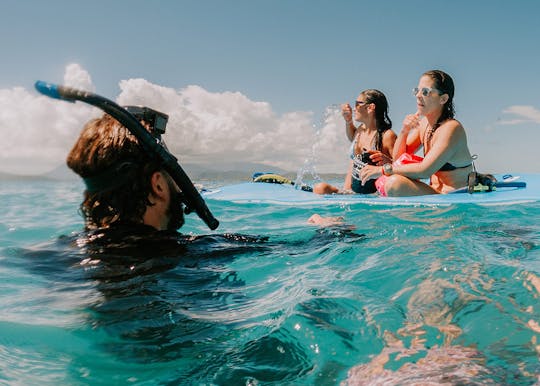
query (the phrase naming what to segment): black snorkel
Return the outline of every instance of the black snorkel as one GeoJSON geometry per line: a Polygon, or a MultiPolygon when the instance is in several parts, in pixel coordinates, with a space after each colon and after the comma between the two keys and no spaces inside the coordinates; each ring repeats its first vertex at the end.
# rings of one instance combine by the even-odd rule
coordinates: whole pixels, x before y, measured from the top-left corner
{"type": "Polygon", "coordinates": [[[64,86],[51,84],[38,80],[35,84],[35,88],[41,93],[52,98],[68,101],[73,103],[77,100],[84,102],[99,108],[114,118],[129,130],[138,140],[141,145],[148,154],[155,155],[162,163],[163,167],[173,179],[181,190],[187,213],[195,211],[198,215],[208,226],[212,230],[216,229],[219,225],[218,220],[212,215],[205,202],[195,187],[174,156],[152,136],[134,115],[114,102],[96,94],[64,86]]]}

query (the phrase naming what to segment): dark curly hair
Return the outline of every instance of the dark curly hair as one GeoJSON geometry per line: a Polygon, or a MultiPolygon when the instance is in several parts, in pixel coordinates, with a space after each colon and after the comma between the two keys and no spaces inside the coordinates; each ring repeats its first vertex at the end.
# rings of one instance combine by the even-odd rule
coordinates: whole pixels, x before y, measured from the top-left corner
{"type": "Polygon", "coordinates": [[[101,175],[123,163],[130,166],[119,170],[118,178],[111,182],[110,188],[100,189],[96,191],[88,189],[84,192],[84,199],[80,207],[81,213],[85,219],[86,229],[94,229],[108,227],[117,222],[142,222],[146,207],[152,205],[148,200],[148,196],[151,191],[151,177],[154,172],[161,170],[160,164],[147,156],[135,137],[123,126],[111,116],[105,114],[100,118],[92,120],[86,124],[67,158],[67,166],[84,179],[90,178],[101,175]]]}
{"type": "Polygon", "coordinates": [[[449,119],[453,119],[455,116],[455,110],[453,101],[455,89],[453,80],[450,75],[440,70],[430,70],[421,75],[424,76],[428,76],[433,80],[435,89],[439,91],[441,95],[448,94],[448,99],[443,106],[442,113],[433,127],[429,132],[426,140],[426,144],[430,142],[434,132],[443,122],[449,119]]]}

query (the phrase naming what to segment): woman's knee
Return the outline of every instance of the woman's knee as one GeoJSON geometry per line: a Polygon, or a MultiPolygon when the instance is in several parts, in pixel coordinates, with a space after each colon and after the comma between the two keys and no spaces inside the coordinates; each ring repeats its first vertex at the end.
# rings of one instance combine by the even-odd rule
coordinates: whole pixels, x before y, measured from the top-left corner
{"type": "Polygon", "coordinates": [[[328,184],[326,183],[318,183],[313,186],[313,193],[320,194],[325,194],[325,189],[327,188],[328,184]]]}
{"type": "Polygon", "coordinates": [[[313,188],[313,193],[320,194],[329,194],[334,193],[338,190],[337,189],[331,185],[327,183],[322,182],[322,183],[315,184],[313,188]]]}
{"type": "Polygon", "coordinates": [[[387,195],[390,196],[394,196],[399,195],[399,194],[403,189],[409,180],[405,177],[400,175],[395,174],[390,176],[389,176],[386,181],[384,187],[387,195]]]}
{"type": "Polygon", "coordinates": [[[385,191],[388,196],[414,196],[421,195],[434,194],[438,193],[432,188],[428,185],[422,182],[417,180],[413,180],[403,176],[399,175],[391,175],[387,180],[385,184],[385,191]]]}

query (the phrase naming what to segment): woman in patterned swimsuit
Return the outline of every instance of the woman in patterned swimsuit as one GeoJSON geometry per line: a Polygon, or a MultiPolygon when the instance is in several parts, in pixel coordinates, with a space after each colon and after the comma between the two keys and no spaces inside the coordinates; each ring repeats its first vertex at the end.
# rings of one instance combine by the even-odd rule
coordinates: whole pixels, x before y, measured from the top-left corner
{"type": "Polygon", "coordinates": [[[391,130],[392,123],[388,115],[388,103],[384,93],[374,89],[369,89],[360,93],[356,101],[354,111],[354,119],[361,124],[357,128],[353,122],[352,107],[348,104],[342,105],[342,113],[345,120],[347,138],[351,141],[351,163],[342,190],[327,183],[319,183],[314,186],[314,193],[323,194],[342,193],[375,193],[374,181],[362,185],[360,179],[360,171],[365,164],[382,165],[392,160],[392,152],[397,135],[391,130]],[[361,159],[364,152],[364,160],[361,159]]]}

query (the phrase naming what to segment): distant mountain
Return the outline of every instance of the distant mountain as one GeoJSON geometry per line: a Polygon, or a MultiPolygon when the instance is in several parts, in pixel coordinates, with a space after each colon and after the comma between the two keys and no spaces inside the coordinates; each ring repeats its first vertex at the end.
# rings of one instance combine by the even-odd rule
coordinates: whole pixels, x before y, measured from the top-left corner
{"type": "Polygon", "coordinates": [[[70,169],[68,168],[66,164],[62,164],[51,171],[47,173],[46,172],[43,176],[49,179],[60,180],[64,181],[79,180],[80,178],[79,176],[70,169]]]}
{"type": "Polygon", "coordinates": [[[185,171],[194,175],[210,173],[231,173],[229,172],[238,173],[247,173],[251,174],[257,172],[270,172],[282,174],[288,172],[280,168],[260,163],[229,162],[222,162],[218,164],[195,164],[183,163],[182,166],[185,171]]]}
{"type": "MultiPolygon", "coordinates": [[[[181,165],[184,170],[193,181],[242,181],[251,180],[253,174],[257,172],[264,172],[280,174],[292,180],[296,180],[296,171],[289,171],[276,167],[260,163],[250,163],[224,162],[224,163],[208,165],[209,164],[193,164],[185,163],[181,165]]],[[[76,181],[80,178],[76,174],[63,163],[51,171],[40,175],[19,175],[2,172],[0,172],[0,180],[39,180],[76,181]]],[[[323,180],[339,179],[343,178],[343,174],[325,174],[320,176],[323,180]]]]}
{"type": "Polygon", "coordinates": [[[20,181],[41,180],[49,180],[52,179],[48,177],[43,175],[23,175],[13,174],[2,172],[0,172],[0,181],[20,181]]]}
{"type": "Polygon", "coordinates": [[[49,172],[42,174],[29,175],[25,174],[17,174],[2,172],[0,172],[0,180],[23,180],[51,180],[72,181],[76,181],[79,177],[65,165],[62,165],[49,172]]]}

